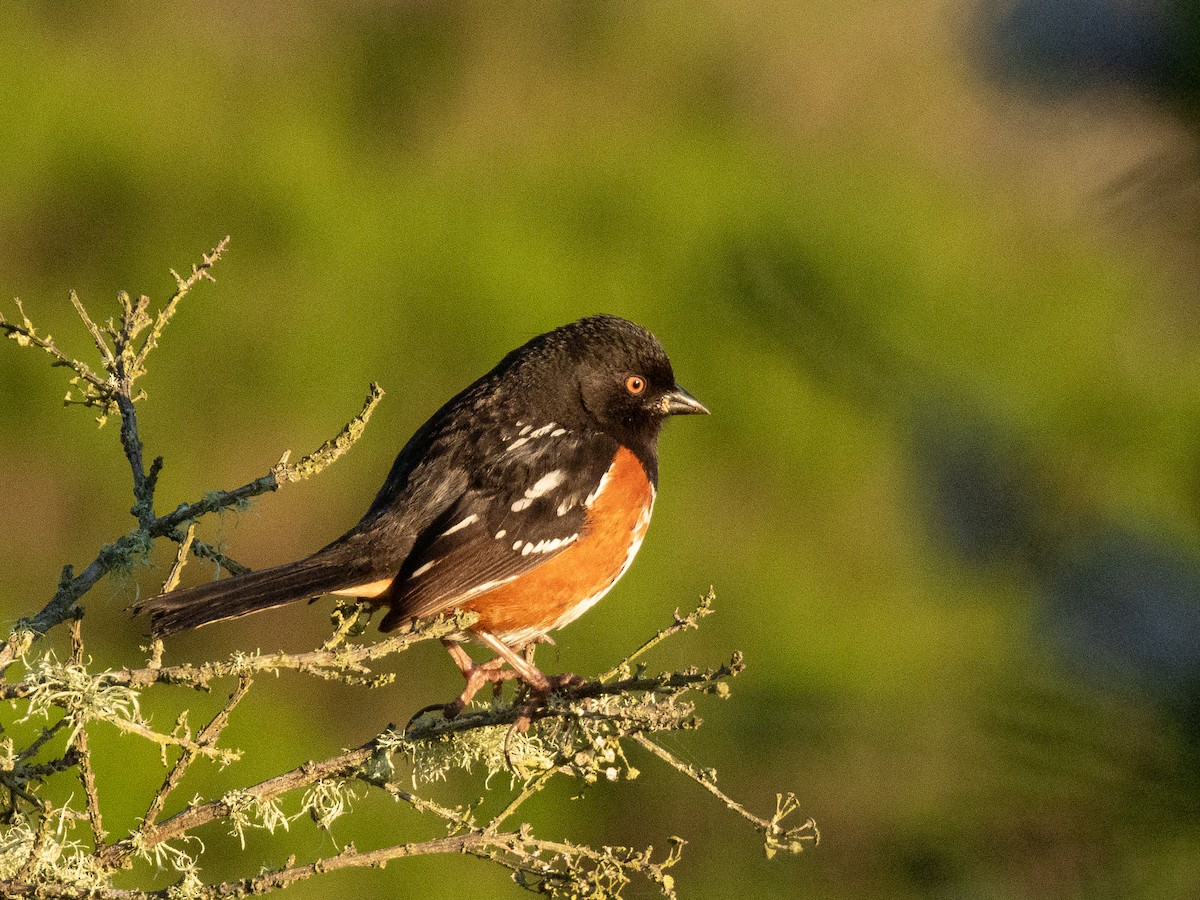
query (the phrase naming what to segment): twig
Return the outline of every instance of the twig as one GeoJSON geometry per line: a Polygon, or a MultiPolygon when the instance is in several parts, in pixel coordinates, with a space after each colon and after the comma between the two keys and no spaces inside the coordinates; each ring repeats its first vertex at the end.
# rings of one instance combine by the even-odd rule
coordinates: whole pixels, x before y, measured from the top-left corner
{"type": "MultiPolygon", "coordinates": [[[[19,782],[27,782],[41,779],[67,771],[79,764],[79,752],[72,747],[62,757],[44,763],[34,764],[20,764],[6,770],[0,770],[0,781],[8,787],[19,786],[19,782]]],[[[40,805],[35,799],[35,805],[40,805]]]]}
{"type": "Polygon", "coordinates": [[[41,900],[75,900],[85,897],[89,900],[153,900],[169,897],[167,891],[158,891],[150,892],[132,889],[122,889],[106,887],[91,887],[84,889],[71,885],[27,881],[22,877],[15,877],[8,880],[0,880],[0,897],[11,898],[37,898],[41,900]]]}
{"type": "Polygon", "coordinates": [[[290,451],[265,474],[239,487],[226,491],[213,491],[200,500],[181,505],[175,510],[156,519],[146,528],[153,537],[168,536],[177,528],[204,515],[235,507],[262,494],[275,491],[282,484],[303,480],[316,474],[340,457],[357,441],[384,393],[378,384],[372,382],[361,411],[344,426],[337,435],[295,463],[289,463],[290,451]]]}
{"type": "Polygon", "coordinates": [[[382,867],[392,860],[423,855],[461,853],[481,855],[490,849],[510,850],[524,841],[518,833],[499,834],[481,831],[449,836],[426,841],[402,844],[366,852],[359,852],[352,844],[336,855],[303,865],[294,865],[237,882],[229,882],[213,886],[204,893],[206,897],[221,898],[263,894],[310,878],[316,875],[351,868],[382,867]]]}
{"type": "Polygon", "coordinates": [[[775,815],[769,820],[755,815],[716,786],[712,774],[680,760],[642,733],[631,734],[634,741],[660,759],[701,786],[724,803],[726,807],[752,823],[763,835],[768,856],[779,850],[799,854],[808,845],[817,846],[820,836],[815,821],[809,817],[802,825],[785,830],[780,823],[799,807],[794,795],[777,795],[777,806],[775,815]]]}
{"type": "MultiPolygon", "coordinates": [[[[107,836],[104,829],[94,768],[92,763],[87,730],[87,725],[84,721],[76,731],[74,746],[78,754],[80,780],[85,794],[85,802],[89,821],[93,834],[94,845],[98,847],[104,844],[107,836]]],[[[81,627],[82,618],[78,617],[71,621],[72,663],[80,666],[84,665],[84,648],[81,627]]]]}
{"type": "Polygon", "coordinates": [[[78,753],[80,780],[84,790],[87,813],[94,837],[95,845],[100,846],[107,840],[107,834],[104,828],[99,802],[99,797],[94,768],[92,764],[86,725],[83,725],[77,732],[75,743],[78,753]]]}
{"type": "Polygon", "coordinates": [[[37,334],[32,323],[26,315],[20,300],[16,300],[15,303],[23,321],[19,325],[7,320],[0,313],[0,330],[22,346],[35,346],[54,357],[54,365],[69,368],[85,381],[98,393],[108,393],[111,389],[111,382],[97,374],[83,362],[74,359],[61,351],[55,344],[52,337],[48,335],[44,337],[37,334]]]}
{"type": "Polygon", "coordinates": [[[686,616],[681,616],[679,610],[675,609],[674,622],[669,626],[661,630],[627,656],[622,661],[599,677],[598,681],[607,681],[614,678],[627,676],[631,670],[631,664],[664,640],[681,631],[699,627],[699,620],[713,613],[712,606],[715,599],[715,591],[710,587],[709,591],[700,601],[695,609],[686,616]]]}
{"type": "Polygon", "coordinates": [[[356,631],[363,613],[369,611],[369,602],[358,599],[351,599],[337,603],[332,614],[335,626],[331,635],[322,645],[321,650],[328,652],[333,651],[340,646],[344,645],[348,636],[356,631]]]}
{"type": "Polygon", "coordinates": [[[369,782],[375,784],[395,799],[405,802],[421,813],[432,813],[449,823],[457,830],[472,830],[476,827],[473,817],[467,812],[447,807],[412,793],[394,782],[373,782],[364,773],[360,776],[369,782]]]}
{"type": "Polygon", "coordinates": [[[34,757],[48,741],[52,739],[61,729],[72,721],[69,717],[64,716],[49,726],[43,729],[42,734],[36,739],[16,757],[16,763],[19,765],[34,757]]]}
{"type": "Polygon", "coordinates": [[[182,735],[173,735],[161,733],[143,724],[124,718],[105,719],[123,732],[136,735],[159,745],[164,751],[171,747],[176,747],[225,762],[233,761],[240,754],[236,751],[225,751],[214,748],[182,735]]]}
{"type": "Polygon", "coordinates": [[[319,448],[296,463],[289,463],[287,453],[270,471],[277,483],[286,483],[306,479],[317,474],[344,454],[360,438],[373,411],[384,395],[382,388],[376,383],[372,381],[361,412],[353,419],[333,438],[325,443],[319,448]]]}
{"type": "Polygon", "coordinates": [[[530,780],[521,791],[502,811],[492,818],[484,831],[494,832],[509,818],[529,799],[544,788],[556,773],[557,769],[547,769],[546,771],[530,780]]]}
{"type": "MultiPolygon", "coordinates": [[[[238,575],[248,573],[250,569],[223,553],[220,549],[198,539],[194,539],[191,546],[191,554],[197,558],[210,560],[231,575],[238,575]]],[[[183,530],[177,528],[164,536],[178,543],[182,541],[185,535],[183,530]]]]}
{"type": "Polygon", "coordinates": [[[101,355],[105,368],[110,370],[115,364],[115,358],[106,338],[101,330],[92,319],[76,293],[73,289],[69,294],[69,298],[88,331],[92,336],[96,346],[101,355]]]}
{"type": "MultiPolygon", "coordinates": [[[[69,566],[64,569],[58,591],[37,615],[18,621],[4,646],[0,647],[0,673],[51,628],[73,615],[76,601],[112,568],[146,552],[154,538],[165,537],[181,542],[186,536],[184,525],[205,514],[223,510],[266,492],[275,491],[282,484],[310,477],[340,457],[358,438],[384,392],[374,383],[362,410],[335,437],[295,464],[288,465],[285,458],[265,475],[232,491],[218,491],[197,502],[183,505],[171,513],[154,519],[102,549],[96,559],[77,576],[69,566]]],[[[202,542],[193,540],[192,553],[215,559],[227,570],[239,574],[248,570],[202,542]]]]}
{"type": "MultiPolygon", "coordinates": [[[[309,762],[290,771],[243,790],[242,794],[258,800],[268,800],[289,791],[310,785],[321,780],[346,775],[365,763],[379,747],[374,740],[362,746],[321,762],[309,762]]],[[[139,833],[138,845],[144,849],[177,837],[205,824],[230,815],[230,808],[223,798],[190,806],[160,823],[145,823],[139,833]]],[[[108,868],[122,866],[135,850],[131,837],[104,847],[98,854],[98,861],[108,868]]]]}
{"type": "MultiPolygon", "coordinates": [[[[470,711],[450,720],[427,717],[414,722],[403,735],[390,730],[359,747],[319,762],[311,762],[245,789],[242,793],[258,800],[267,800],[319,781],[356,774],[375,754],[424,741],[435,741],[447,735],[498,725],[511,725],[525,711],[523,703],[509,706],[470,711]]],[[[532,712],[533,721],[554,717],[573,719],[578,715],[570,705],[582,699],[644,691],[675,691],[703,686],[733,676],[739,669],[728,665],[704,672],[675,673],[608,684],[591,682],[562,691],[563,704],[543,706],[532,712]]],[[[160,823],[143,827],[140,840],[141,846],[151,846],[177,837],[205,824],[230,815],[229,806],[222,798],[191,806],[160,823]]],[[[104,847],[98,857],[107,868],[119,865],[134,851],[127,840],[104,847]]],[[[642,727],[640,723],[626,723],[632,734],[642,727]]]]}
{"type": "MultiPolygon", "coordinates": [[[[161,813],[166,801],[199,753],[192,748],[184,748],[181,754],[157,791],[144,817],[142,827],[138,830],[144,832],[148,826],[152,827],[161,813]]],[[[213,746],[228,723],[229,716],[245,696],[253,681],[249,678],[242,678],[224,706],[197,735],[196,742],[199,746],[209,747],[213,746]]]]}
{"type": "Polygon", "coordinates": [[[171,272],[177,283],[176,291],[156,316],[153,324],[134,360],[135,365],[140,369],[144,368],[147,356],[156,348],[166,326],[174,315],[178,303],[201,280],[215,281],[210,271],[228,247],[230,239],[227,235],[210,253],[204,254],[200,265],[193,265],[190,273],[185,279],[172,269],[171,272]]]}
{"type": "Polygon", "coordinates": [[[168,593],[176,589],[181,578],[182,572],[187,562],[190,549],[195,537],[196,526],[195,522],[190,522],[179,545],[176,557],[162,586],[162,593],[168,593]]]}

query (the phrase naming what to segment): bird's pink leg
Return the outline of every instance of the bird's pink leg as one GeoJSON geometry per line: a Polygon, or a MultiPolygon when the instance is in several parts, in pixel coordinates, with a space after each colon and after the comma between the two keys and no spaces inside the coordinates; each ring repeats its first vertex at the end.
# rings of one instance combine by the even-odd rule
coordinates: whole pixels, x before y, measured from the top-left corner
{"type": "Polygon", "coordinates": [[[500,657],[478,665],[458,642],[443,640],[443,644],[467,681],[466,687],[457,699],[445,707],[446,718],[453,718],[461,712],[483,686],[489,683],[494,683],[498,686],[504,681],[522,677],[518,670],[503,668],[506,659],[500,657]]]}

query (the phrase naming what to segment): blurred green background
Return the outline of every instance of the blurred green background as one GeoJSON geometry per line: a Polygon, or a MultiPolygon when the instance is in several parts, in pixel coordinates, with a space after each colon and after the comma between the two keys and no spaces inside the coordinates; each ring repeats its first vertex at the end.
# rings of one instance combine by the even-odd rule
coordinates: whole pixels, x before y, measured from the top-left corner
{"type": "MultiPolygon", "coordinates": [[[[815,853],[766,862],[756,837],[700,790],[638,756],[641,780],[540,796],[529,808],[540,835],[627,846],[690,839],[676,880],[684,897],[957,898],[1180,898],[1200,896],[1200,368],[1194,10],[1188,5],[1087,0],[993,3],[717,3],[217,2],[45,0],[7,5],[0,38],[0,294],[22,297],[33,321],[78,355],[91,347],[66,298],[73,287],[99,319],[120,288],[165,300],[179,271],[231,233],[216,279],[188,298],[153,360],[140,420],[149,453],[165,455],[159,510],[262,474],[286,450],[308,452],[354,414],[371,379],[389,392],[360,445],[327,473],[208,525],[204,534],[253,567],[298,557],[338,535],[365,509],[401,443],[444,400],[529,336],[598,310],[629,316],[661,336],[682,383],[713,410],[711,418],[673,423],[663,438],[660,502],[643,554],[618,589],[539,657],[549,670],[599,672],[714,585],[719,614],[654,657],[661,667],[716,662],[738,647],[749,660],[731,701],[702,709],[704,730],[664,741],[681,758],[720,769],[723,788],[764,814],[779,790],[793,789],[825,837],[815,853]]],[[[60,408],[65,378],[37,353],[0,346],[0,613],[6,625],[45,602],[65,562],[81,565],[130,526],[128,472],[112,425],[98,431],[83,411],[60,408]]],[[[460,676],[438,648],[404,655],[397,685],[373,693],[288,677],[258,684],[227,734],[249,757],[220,773],[202,764],[180,792],[214,794],[362,740],[459,690],[460,676]]],[[[293,897],[517,896],[502,871],[454,857],[326,877],[292,890],[293,897]]],[[[284,609],[173,641],[169,660],[314,645],[327,631],[327,604],[284,609]]],[[[138,590],[154,590],[169,555],[154,569],[103,582],[89,594],[85,632],[98,665],[135,663],[144,627],[122,612],[138,590]]],[[[160,776],[156,755],[95,727],[109,829],[132,826],[160,776]]],[[[227,877],[336,849],[333,839],[300,822],[288,836],[238,841],[210,828],[205,877],[227,877]]],[[[374,796],[332,834],[363,849],[438,831],[374,796]]],[[[194,723],[220,699],[168,691],[152,710],[161,728],[190,704],[194,723]]],[[[440,791],[465,800],[479,783],[440,791]]]]}

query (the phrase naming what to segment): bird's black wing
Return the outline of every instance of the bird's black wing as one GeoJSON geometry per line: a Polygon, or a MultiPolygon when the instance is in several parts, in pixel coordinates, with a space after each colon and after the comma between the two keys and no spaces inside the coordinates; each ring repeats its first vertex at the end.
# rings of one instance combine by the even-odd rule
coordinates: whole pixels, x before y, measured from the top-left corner
{"type": "Polygon", "coordinates": [[[468,490],[418,537],[391,586],[388,622],[397,624],[411,617],[434,615],[490,589],[510,581],[555,557],[581,536],[587,512],[613,462],[618,446],[614,440],[594,432],[579,434],[551,422],[535,425],[518,423],[493,453],[486,454],[487,466],[474,474],[468,490]]]}

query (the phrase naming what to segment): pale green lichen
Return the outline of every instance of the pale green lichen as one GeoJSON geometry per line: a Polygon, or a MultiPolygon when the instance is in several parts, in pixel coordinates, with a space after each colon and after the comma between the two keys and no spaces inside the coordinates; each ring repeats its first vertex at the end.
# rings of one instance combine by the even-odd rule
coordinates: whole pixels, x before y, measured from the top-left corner
{"type": "Polygon", "coordinates": [[[46,818],[36,826],[22,814],[16,815],[11,824],[0,831],[0,880],[10,880],[21,874],[28,881],[77,889],[82,897],[87,891],[107,887],[110,883],[109,873],[101,866],[84,843],[70,837],[78,813],[67,807],[45,811],[46,818]]]}
{"type": "Polygon", "coordinates": [[[135,831],[130,838],[130,848],[132,855],[152,863],[159,870],[173,870],[183,875],[196,874],[198,856],[204,852],[204,843],[195,835],[184,835],[179,840],[179,846],[168,841],[152,841],[144,831],[135,831]],[[198,849],[194,855],[180,845],[198,844],[198,849]]]}
{"type": "Polygon", "coordinates": [[[321,829],[328,830],[332,823],[349,811],[358,796],[354,783],[337,779],[324,779],[315,783],[306,791],[301,802],[301,814],[307,813],[321,829]]]}
{"type": "Polygon", "coordinates": [[[27,673],[21,683],[28,689],[26,714],[21,721],[37,717],[49,719],[55,709],[62,710],[72,725],[68,743],[73,741],[81,728],[89,721],[96,720],[144,725],[139,708],[137,692],[125,684],[114,683],[117,674],[110,671],[90,674],[85,665],[77,663],[60,663],[52,650],[31,663],[26,661],[27,673]]]}
{"type": "Polygon", "coordinates": [[[278,829],[289,830],[290,823],[296,816],[290,817],[284,813],[277,800],[272,798],[264,798],[245,790],[235,790],[227,793],[221,798],[228,811],[229,834],[238,838],[241,847],[245,849],[245,833],[247,829],[261,829],[273,834],[278,829]]]}
{"type": "Polygon", "coordinates": [[[527,848],[533,852],[514,868],[513,881],[527,890],[563,900],[620,900],[634,873],[645,877],[657,886],[663,897],[675,898],[674,878],[665,871],[678,863],[685,841],[672,837],[670,849],[660,863],[653,860],[653,847],[637,850],[621,847],[593,848],[568,844],[556,844],[553,851],[540,850],[534,845],[527,848]]]}
{"type": "Polygon", "coordinates": [[[194,868],[183,872],[180,881],[167,888],[166,897],[170,900],[199,900],[209,895],[209,891],[194,868]]]}

